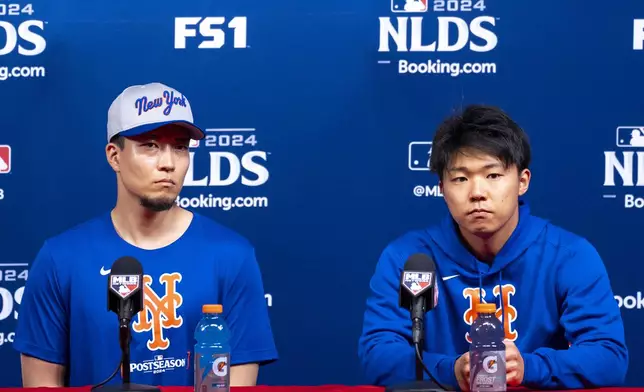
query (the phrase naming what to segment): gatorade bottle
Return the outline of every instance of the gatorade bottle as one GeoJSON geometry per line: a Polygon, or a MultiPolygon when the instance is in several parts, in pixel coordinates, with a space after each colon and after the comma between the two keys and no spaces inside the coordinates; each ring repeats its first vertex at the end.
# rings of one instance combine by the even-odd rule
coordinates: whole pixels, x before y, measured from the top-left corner
{"type": "Polygon", "coordinates": [[[230,370],[229,366],[230,360],[229,330],[222,315],[223,309],[222,305],[203,305],[202,310],[202,317],[195,329],[194,337],[196,341],[194,355],[194,392],[230,392],[230,370]]]}
{"type": "Polygon", "coordinates": [[[476,306],[477,317],[471,326],[470,335],[472,341],[469,352],[470,358],[470,389],[472,392],[487,391],[503,392],[507,390],[506,375],[506,358],[503,327],[496,315],[496,304],[484,303],[476,306]]]}

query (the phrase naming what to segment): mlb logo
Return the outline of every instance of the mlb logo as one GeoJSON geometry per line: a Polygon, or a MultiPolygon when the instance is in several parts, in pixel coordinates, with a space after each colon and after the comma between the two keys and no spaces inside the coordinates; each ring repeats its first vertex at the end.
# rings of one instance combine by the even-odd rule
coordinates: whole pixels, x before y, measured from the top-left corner
{"type": "Polygon", "coordinates": [[[124,299],[125,299],[138,289],[140,285],[139,275],[111,275],[110,289],[116,293],[124,299]]]}
{"type": "Polygon", "coordinates": [[[432,272],[421,272],[405,271],[403,277],[403,286],[407,288],[412,295],[416,296],[427,289],[430,285],[432,278],[432,272]]]}
{"type": "Polygon", "coordinates": [[[644,147],[644,126],[621,126],[616,128],[616,145],[619,147],[644,147]]]}
{"type": "Polygon", "coordinates": [[[195,148],[199,147],[200,143],[200,141],[198,140],[190,139],[189,146],[189,148],[195,148]]]}
{"type": "Polygon", "coordinates": [[[391,11],[395,13],[414,13],[427,12],[428,8],[427,4],[428,0],[391,0],[391,11]]]}
{"type": "Polygon", "coordinates": [[[11,147],[8,145],[0,145],[0,174],[5,174],[10,172],[11,170],[11,147]]]}
{"type": "Polygon", "coordinates": [[[429,171],[429,164],[431,156],[432,148],[432,142],[424,141],[414,141],[409,144],[408,149],[408,168],[413,171],[429,171]]]}

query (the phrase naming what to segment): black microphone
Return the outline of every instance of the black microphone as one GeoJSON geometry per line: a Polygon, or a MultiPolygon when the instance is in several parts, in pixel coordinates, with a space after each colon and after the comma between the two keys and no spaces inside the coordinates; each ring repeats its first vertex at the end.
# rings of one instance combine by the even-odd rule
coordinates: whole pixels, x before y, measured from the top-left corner
{"type": "Polygon", "coordinates": [[[425,331],[424,321],[426,312],[433,309],[437,306],[438,292],[436,281],[436,266],[433,260],[426,254],[418,253],[410,256],[405,263],[401,276],[399,291],[399,307],[409,310],[412,323],[412,342],[415,348],[416,366],[416,381],[399,385],[386,387],[386,392],[431,392],[447,390],[434,377],[424,364],[422,359],[424,335],[425,331]],[[423,369],[429,377],[431,381],[423,380],[423,369]]]}
{"type": "Polygon", "coordinates": [[[119,329],[119,341],[122,355],[119,365],[112,375],[104,381],[91,387],[91,391],[112,392],[162,392],[159,388],[147,385],[130,383],[130,346],[131,336],[130,325],[133,317],[143,309],[143,269],[141,263],[133,257],[125,256],[118,259],[113,263],[107,281],[107,310],[115,313],[118,317],[119,329]],[[105,386],[111,379],[115,377],[120,369],[122,374],[122,385],[105,386]]]}
{"type": "Polygon", "coordinates": [[[117,314],[120,326],[128,326],[133,316],[142,310],[143,298],[142,282],[143,276],[143,271],[142,266],[139,261],[132,257],[126,256],[120,258],[113,263],[108,279],[108,310],[117,314]]]}
{"type": "Polygon", "coordinates": [[[401,281],[399,293],[399,306],[410,311],[410,315],[412,320],[412,344],[422,346],[424,333],[424,318],[426,312],[433,309],[437,305],[436,266],[433,260],[427,255],[418,253],[409,257],[405,264],[404,269],[401,275],[401,281]]]}

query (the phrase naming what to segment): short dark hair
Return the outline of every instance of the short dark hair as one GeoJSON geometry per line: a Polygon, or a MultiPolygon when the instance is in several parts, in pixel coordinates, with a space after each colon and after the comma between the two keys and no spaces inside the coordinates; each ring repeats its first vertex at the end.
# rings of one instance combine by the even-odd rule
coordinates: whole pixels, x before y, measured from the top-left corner
{"type": "Polygon", "coordinates": [[[469,105],[462,112],[449,117],[440,124],[433,140],[430,162],[430,170],[438,175],[441,180],[447,166],[455,153],[464,148],[471,148],[498,158],[507,167],[516,165],[519,171],[529,167],[531,160],[531,150],[528,137],[521,127],[516,123],[503,111],[498,107],[483,105],[469,105]]]}
{"type": "Polygon", "coordinates": [[[110,139],[110,143],[113,143],[118,146],[120,150],[123,150],[125,145],[125,139],[122,135],[118,134],[116,135],[115,135],[110,139]]]}

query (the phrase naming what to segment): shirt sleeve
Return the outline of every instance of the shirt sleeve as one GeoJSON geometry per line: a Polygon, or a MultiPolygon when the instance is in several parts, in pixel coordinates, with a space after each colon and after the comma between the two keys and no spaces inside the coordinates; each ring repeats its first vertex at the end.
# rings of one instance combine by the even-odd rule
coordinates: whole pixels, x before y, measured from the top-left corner
{"type": "Polygon", "coordinates": [[[571,345],[568,350],[557,350],[550,348],[540,348],[531,353],[522,354],[525,366],[524,386],[536,389],[577,389],[610,387],[623,385],[628,368],[629,356],[625,340],[623,321],[611,287],[610,281],[602,260],[595,248],[585,240],[581,240],[577,248],[576,254],[557,271],[559,295],[563,298],[560,322],[571,345]]]}
{"type": "Polygon", "coordinates": [[[16,351],[48,362],[67,365],[69,328],[68,321],[68,304],[65,296],[61,289],[61,283],[58,270],[52,256],[47,241],[36,256],[31,266],[22,299],[13,346],[16,351]]]}
{"type": "Polygon", "coordinates": [[[225,319],[231,333],[231,365],[251,363],[267,364],[278,359],[268,312],[261,273],[253,248],[243,261],[234,277],[226,281],[223,298],[223,310],[225,319]]]}

